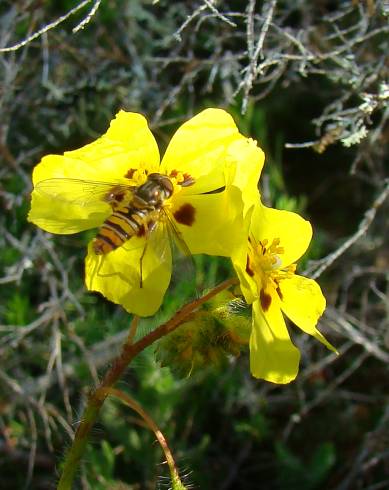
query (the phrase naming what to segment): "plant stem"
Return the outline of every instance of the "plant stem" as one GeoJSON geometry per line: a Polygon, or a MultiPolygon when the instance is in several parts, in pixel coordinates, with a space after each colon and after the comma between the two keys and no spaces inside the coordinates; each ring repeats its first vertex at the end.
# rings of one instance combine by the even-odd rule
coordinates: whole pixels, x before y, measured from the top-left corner
{"type": "Polygon", "coordinates": [[[114,396],[119,399],[139,414],[146,423],[149,429],[153,431],[165,455],[167,463],[169,467],[172,482],[177,486],[180,484],[182,489],[184,488],[181,482],[176,464],[166,439],[159,427],[147,412],[134,400],[126,394],[121,391],[114,388],[107,388],[103,391],[108,395],[114,396]]]}
{"type": "Polygon", "coordinates": [[[136,342],[132,343],[136,327],[139,320],[138,317],[134,317],[131,325],[129,336],[123,346],[120,354],[114,361],[112,365],[95,391],[90,395],[79,425],[76,431],[73,442],[65,457],[62,474],[58,483],[57,490],[71,490],[73,481],[88,440],[89,434],[98,416],[100,409],[104,402],[107,396],[107,388],[111,388],[118,380],[134,357],[157,340],[171,332],[181,324],[183,320],[202,304],[223,290],[238,282],[234,277],[221,283],[206,294],[182,307],[172,318],[136,342]]]}

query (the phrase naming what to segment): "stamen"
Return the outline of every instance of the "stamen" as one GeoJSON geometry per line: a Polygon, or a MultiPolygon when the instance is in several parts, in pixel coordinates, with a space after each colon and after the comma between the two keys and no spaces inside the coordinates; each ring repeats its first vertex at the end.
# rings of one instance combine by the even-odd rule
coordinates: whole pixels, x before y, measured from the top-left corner
{"type": "Polygon", "coordinates": [[[280,285],[277,285],[276,290],[277,293],[281,301],[283,300],[283,295],[279,286],[280,285]]]}
{"type": "Polygon", "coordinates": [[[135,168],[130,168],[124,176],[126,178],[132,181],[131,184],[135,186],[139,186],[145,183],[147,179],[147,175],[149,174],[149,169],[146,167],[148,167],[145,163],[141,163],[139,167],[140,168],[134,169],[135,168]]]}
{"type": "Polygon", "coordinates": [[[130,168],[127,172],[124,177],[130,179],[132,179],[134,174],[136,171],[136,169],[130,168]]]}
{"type": "Polygon", "coordinates": [[[177,170],[172,170],[169,175],[169,177],[175,185],[179,185],[182,187],[186,187],[194,184],[195,180],[191,175],[187,173],[183,173],[177,170]]]}
{"type": "Polygon", "coordinates": [[[292,264],[285,267],[282,266],[282,256],[284,252],[284,248],[280,246],[281,239],[275,237],[269,245],[269,239],[264,239],[259,241],[258,245],[254,245],[252,239],[249,238],[249,243],[247,260],[246,265],[246,273],[255,279],[257,283],[261,305],[265,312],[271,305],[271,296],[264,291],[270,287],[276,292],[282,301],[282,294],[279,285],[280,281],[291,277],[295,272],[296,268],[296,264],[292,264]]]}

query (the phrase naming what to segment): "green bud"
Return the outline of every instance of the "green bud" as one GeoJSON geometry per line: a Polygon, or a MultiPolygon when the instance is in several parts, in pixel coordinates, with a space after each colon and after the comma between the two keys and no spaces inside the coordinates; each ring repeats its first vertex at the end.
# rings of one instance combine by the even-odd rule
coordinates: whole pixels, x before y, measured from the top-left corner
{"type": "Polygon", "coordinates": [[[251,314],[250,307],[240,298],[227,291],[223,291],[190,315],[177,329],[160,340],[156,352],[157,358],[162,366],[167,366],[180,376],[188,376],[197,371],[211,366],[220,367],[226,362],[229,356],[239,356],[241,351],[248,344],[251,328],[251,314]]]}

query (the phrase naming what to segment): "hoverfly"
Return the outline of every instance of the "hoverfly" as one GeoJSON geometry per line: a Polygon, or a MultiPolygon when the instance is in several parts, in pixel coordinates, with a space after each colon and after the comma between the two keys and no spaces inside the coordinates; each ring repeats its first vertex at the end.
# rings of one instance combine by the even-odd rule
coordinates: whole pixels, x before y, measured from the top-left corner
{"type": "MultiPolygon", "coordinates": [[[[95,254],[103,257],[124,245],[133,237],[145,238],[144,247],[140,259],[140,287],[142,287],[142,261],[146,252],[149,236],[156,228],[160,222],[164,222],[168,230],[170,240],[173,238],[181,251],[189,256],[190,252],[178,229],[170,212],[165,206],[166,200],[171,197],[174,191],[173,181],[168,176],[156,172],[148,174],[145,182],[138,186],[120,183],[111,183],[69,178],[52,178],[40,181],[35,186],[35,191],[44,194],[53,199],[57,199],[70,204],[85,207],[92,206],[99,202],[106,202],[113,210],[100,226],[96,236],[92,243],[92,248],[95,254]]],[[[185,186],[193,185],[194,181],[190,176],[186,176],[180,186],[185,186]]]]}

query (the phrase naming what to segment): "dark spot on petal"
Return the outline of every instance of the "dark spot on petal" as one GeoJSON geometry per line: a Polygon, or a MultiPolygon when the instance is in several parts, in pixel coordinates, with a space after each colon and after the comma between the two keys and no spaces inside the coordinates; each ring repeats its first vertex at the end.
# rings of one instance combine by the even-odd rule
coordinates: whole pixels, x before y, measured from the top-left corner
{"type": "Polygon", "coordinates": [[[272,299],[270,295],[266,293],[263,289],[261,289],[260,294],[260,301],[263,311],[266,312],[269,308],[271,304],[272,299]]]}
{"type": "Polygon", "coordinates": [[[178,175],[178,171],[177,170],[173,170],[171,171],[169,176],[172,178],[176,177],[178,175]]]}
{"type": "Polygon", "coordinates": [[[134,174],[136,170],[137,169],[129,169],[125,175],[124,177],[130,179],[132,179],[134,174]]]}
{"type": "Polygon", "coordinates": [[[141,237],[145,236],[146,232],[144,224],[142,224],[139,226],[138,233],[137,231],[136,236],[141,237]]]}
{"type": "Polygon", "coordinates": [[[283,295],[281,291],[279,286],[277,286],[276,291],[281,301],[283,300],[283,295]]]}
{"type": "Polygon", "coordinates": [[[177,210],[173,213],[174,217],[178,223],[190,226],[194,223],[195,219],[195,209],[191,204],[187,203],[185,204],[184,204],[177,210]]]}
{"type": "Polygon", "coordinates": [[[248,255],[247,254],[246,270],[247,274],[252,277],[254,276],[254,271],[251,269],[250,264],[250,260],[248,255]]]}

